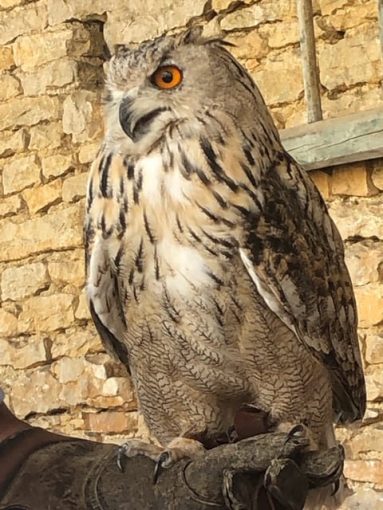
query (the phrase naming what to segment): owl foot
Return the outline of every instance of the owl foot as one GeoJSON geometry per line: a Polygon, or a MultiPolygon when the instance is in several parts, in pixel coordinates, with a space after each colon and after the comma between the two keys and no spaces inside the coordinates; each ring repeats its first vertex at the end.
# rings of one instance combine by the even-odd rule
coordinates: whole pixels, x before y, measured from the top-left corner
{"type": "MultiPolygon", "coordinates": [[[[318,446],[315,440],[311,431],[305,424],[301,423],[293,425],[290,423],[287,422],[279,424],[276,428],[276,431],[286,433],[287,435],[285,443],[294,444],[296,443],[299,450],[310,451],[318,450],[318,446]]],[[[283,456],[283,450],[282,448],[281,456],[283,456]]]]}
{"type": "Polygon", "coordinates": [[[124,470],[124,458],[130,458],[138,455],[142,455],[147,457],[156,462],[163,449],[159,446],[136,439],[130,439],[125,443],[121,445],[118,449],[117,458],[117,466],[122,473],[124,470]]]}
{"type": "Polygon", "coordinates": [[[156,483],[158,479],[161,469],[165,468],[166,469],[172,466],[183,458],[192,458],[204,453],[205,449],[201,443],[197,440],[180,437],[177,437],[170,442],[165,450],[162,451],[157,460],[154,471],[153,478],[153,482],[156,483]]]}
{"type": "Polygon", "coordinates": [[[117,465],[120,471],[124,471],[124,458],[129,458],[138,455],[143,455],[155,461],[153,480],[155,484],[162,469],[167,469],[183,458],[191,458],[202,454],[205,450],[202,444],[198,441],[181,437],[173,439],[164,450],[163,447],[135,439],[132,439],[121,445],[118,450],[117,457],[117,465]]]}

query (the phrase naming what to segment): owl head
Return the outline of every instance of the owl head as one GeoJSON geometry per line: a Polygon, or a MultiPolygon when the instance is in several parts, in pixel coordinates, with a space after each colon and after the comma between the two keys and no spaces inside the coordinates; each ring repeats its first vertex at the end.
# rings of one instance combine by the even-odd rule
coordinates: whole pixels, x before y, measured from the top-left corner
{"type": "Polygon", "coordinates": [[[201,28],[193,28],[181,34],[170,36],[161,36],[155,39],[146,41],[134,48],[124,45],[118,46],[109,64],[105,99],[106,109],[106,140],[120,147],[122,153],[141,153],[148,150],[167,134],[177,131],[183,139],[195,137],[201,132],[210,138],[223,137],[225,133],[239,132],[239,128],[256,127],[260,122],[271,132],[275,129],[260,92],[247,72],[234,58],[227,49],[228,43],[220,39],[208,39],[201,37],[201,28]]]}

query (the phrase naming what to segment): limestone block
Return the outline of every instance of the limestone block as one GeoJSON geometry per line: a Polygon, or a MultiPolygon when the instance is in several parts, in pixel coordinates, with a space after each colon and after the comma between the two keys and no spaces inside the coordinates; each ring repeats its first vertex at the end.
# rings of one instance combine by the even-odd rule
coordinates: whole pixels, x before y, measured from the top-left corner
{"type": "Polygon", "coordinates": [[[14,159],[5,165],[3,171],[3,183],[4,195],[15,192],[20,191],[27,187],[40,182],[40,165],[38,160],[35,155],[14,159]]]}
{"type": "Polygon", "coordinates": [[[64,209],[58,208],[43,216],[34,218],[23,223],[15,223],[8,218],[0,222],[0,261],[19,260],[35,253],[40,253],[44,251],[58,250],[78,247],[82,246],[82,236],[83,210],[81,202],[64,209]]]}
{"type": "Polygon", "coordinates": [[[303,94],[303,83],[301,61],[298,49],[289,47],[284,52],[273,56],[267,59],[254,71],[253,76],[258,86],[268,105],[295,101],[303,94]],[[290,63],[286,68],[286,62],[290,63]]]}
{"type": "Polygon", "coordinates": [[[0,199],[0,218],[5,217],[11,216],[16,214],[22,209],[22,205],[20,196],[18,195],[14,195],[9,197],[0,199]]]}
{"type": "Polygon", "coordinates": [[[366,163],[361,162],[339,167],[333,168],[331,179],[331,189],[333,194],[357,196],[369,196],[378,192],[370,182],[368,170],[366,163]]]}
{"type": "MultiPolygon", "coordinates": [[[[50,122],[45,124],[39,124],[35,126],[30,129],[30,134],[29,149],[34,150],[40,150],[48,148],[53,149],[59,147],[61,144],[61,140],[63,135],[61,122],[50,122]]],[[[45,164],[43,159],[43,173],[47,178],[48,176],[44,174],[44,168],[45,164]]]]}
{"type": "Polygon", "coordinates": [[[86,296],[84,290],[79,297],[79,302],[75,312],[75,318],[79,320],[90,320],[91,318],[88,304],[86,296]]]}
{"type": "Polygon", "coordinates": [[[16,316],[0,307],[0,337],[9,337],[13,336],[17,334],[17,320],[16,316]]]}
{"type": "Polygon", "coordinates": [[[376,491],[370,488],[360,488],[357,492],[346,498],[343,504],[340,506],[339,510],[362,510],[366,509],[383,510],[383,498],[381,492],[376,491]]]}
{"type": "Polygon", "coordinates": [[[62,184],[60,180],[56,179],[56,180],[48,184],[41,186],[29,189],[24,191],[22,195],[27,204],[29,210],[32,215],[38,212],[46,211],[48,207],[58,203],[61,201],[61,194],[62,184]]]}
{"type": "Polygon", "coordinates": [[[137,429],[137,418],[135,412],[131,417],[131,413],[127,413],[123,411],[106,411],[108,412],[94,413],[84,413],[83,416],[86,429],[93,432],[106,433],[116,433],[131,432],[137,429]]]}
{"type": "Polygon", "coordinates": [[[40,1],[31,3],[20,8],[16,8],[10,11],[4,12],[0,12],[0,45],[10,42],[17,37],[23,34],[27,34],[36,31],[42,31],[47,23],[47,9],[44,1],[40,1]]]}
{"type": "MultiPolygon", "coordinates": [[[[212,9],[216,11],[217,12],[228,9],[231,6],[236,3],[234,0],[212,0],[212,9]]],[[[252,0],[245,0],[241,3],[246,4],[250,4],[252,0]]]]}
{"type": "Polygon", "coordinates": [[[74,164],[72,155],[70,154],[66,155],[62,154],[56,154],[42,159],[42,170],[44,177],[48,178],[61,176],[73,168],[74,164]]]}
{"type": "Polygon", "coordinates": [[[63,186],[62,193],[62,197],[65,202],[72,202],[77,200],[85,196],[86,194],[88,175],[87,173],[81,173],[68,178],[64,181],[63,186]]]}
{"type": "Polygon", "coordinates": [[[374,165],[374,167],[371,178],[373,183],[379,190],[383,190],[383,161],[379,159],[379,162],[374,165]]]}
{"type": "Polygon", "coordinates": [[[81,145],[79,152],[79,162],[82,164],[89,163],[93,161],[95,159],[100,147],[100,143],[93,143],[91,144],[85,144],[81,145]]]}
{"type": "Polygon", "coordinates": [[[38,336],[19,337],[14,340],[8,340],[2,350],[2,354],[0,358],[0,365],[10,365],[17,369],[25,369],[31,367],[36,364],[45,362],[47,358],[45,349],[44,340],[42,337],[38,336]]]}
{"type": "MultiPolygon", "coordinates": [[[[369,0],[361,2],[357,2],[351,7],[338,9],[329,16],[329,22],[334,29],[338,31],[345,31],[358,25],[361,25],[365,22],[377,18],[377,13],[376,2],[373,0],[369,0]]],[[[361,26],[360,29],[365,29],[361,26]]]]}
{"type": "Polygon", "coordinates": [[[28,141],[26,133],[24,129],[19,129],[16,131],[9,131],[1,133],[0,142],[0,157],[8,157],[13,155],[17,152],[21,152],[25,150],[27,146],[28,141]]]}
{"type": "Polygon", "coordinates": [[[103,349],[97,332],[88,328],[73,328],[72,330],[68,330],[63,333],[59,333],[53,336],[50,349],[53,360],[64,356],[73,357],[78,357],[83,356],[90,351],[99,351],[103,349]]]}
{"type": "Polygon", "coordinates": [[[359,327],[364,328],[376,325],[383,321],[383,285],[377,284],[354,288],[358,308],[359,322],[359,327]]]}
{"type": "Polygon", "coordinates": [[[323,198],[326,200],[330,197],[330,180],[329,175],[325,172],[318,170],[313,171],[309,172],[309,176],[313,181],[316,186],[320,192],[323,198]]]}
{"type": "Polygon", "coordinates": [[[85,90],[81,90],[73,93],[65,99],[63,107],[63,129],[64,133],[71,134],[75,143],[86,141],[99,137],[102,131],[102,118],[100,106],[100,99],[98,94],[85,90]]]}
{"type": "Polygon", "coordinates": [[[353,87],[352,89],[343,91],[340,93],[322,95],[322,107],[324,114],[324,118],[331,118],[340,116],[373,108],[383,101],[383,91],[381,87],[378,87],[374,84],[367,84],[353,87]]]}
{"type": "Polygon", "coordinates": [[[64,258],[60,252],[52,260],[52,256],[48,263],[48,271],[52,281],[57,285],[61,286],[70,284],[81,288],[85,282],[85,269],[84,254],[82,250],[77,250],[72,253],[67,253],[64,258]]]}
{"type": "Polygon", "coordinates": [[[379,82],[382,73],[379,40],[377,28],[372,27],[366,32],[353,35],[340,40],[335,44],[330,45],[322,43],[318,45],[319,62],[321,73],[321,82],[327,89],[331,90],[337,87],[353,85],[362,82],[379,82]]]}
{"type": "Polygon", "coordinates": [[[259,59],[267,55],[268,51],[267,42],[260,34],[260,30],[253,30],[247,33],[237,32],[229,33],[224,39],[236,45],[235,47],[230,48],[230,52],[239,60],[259,59]]]}
{"type": "Polygon", "coordinates": [[[69,327],[74,322],[73,307],[72,305],[74,296],[67,294],[56,294],[48,296],[36,296],[29,298],[22,303],[22,310],[18,319],[18,329],[20,333],[29,333],[53,331],[62,328],[69,327]]]}
{"type": "Polygon", "coordinates": [[[383,244],[370,241],[349,244],[345,247],[346,261],[354,286],[359,286],[371,283],[377,283],[382,280],[383,260],[383,244]]]}
{"type": "Polygon", "coordinates": [[[9,46],[0,46],[0,71],[5,71],[10,69],[15,65],[12,50],[13,49],[9,46]]]}
{"type": "Polygon", "coordinates": [[[379,334],[367,335],[366,340],[366,352],[365,354],[367,363],[372,364],[383,364],[383,333],[379,334]]]}
{"type": "Polygon", "coordinates": [[[348,0],[319,0],[319,4],[322,15],[328,15],[333,13],[337,10],[340,9],[345,6],[348,2],[348,0]]]}
{"type": "Polygon", "coordinates": [[[31,96],[40,95],[48,93],[59,93],[61,90],[56,90],[67,86],[74,83],[76,81],[78,72],[77,69],[78,66],[76,62],[69,60],[57,60],[41,66],[36,72],[20,73],[18,74],[25,96],[31,96]]]}
{"type": "Polygon", "coordinates": [[[297,20],[289,21],[283,20],[282,22],[270,24],[266,24],[259,27],[259,33],[267,40],[267,44],[269,48],[282,48],[289,45],[299,43],[299,35],[298,24],[297,20]]]}
{"type": "Polygon", "coordinates": [[[381,365],[369,365],[365,371],[366,387],[368,400],[371,402],[381,401],[383,396],[383,371],[381,365]]]}
{"type": "Polygon", "coordinates": [[[383,216],[381,213],[383,205],[383,197],[378,196],[367,199],[363,199],[335,200],[329,204],[330,213],[338,228],[343,239],[359,236],[365,238],[376,237],[383,240],[383,216]]]}
{"type": "Polygon", "coordinates": [[[0,0],[0,9],[9,9],[22,4],[23,2],[24,4],[24,0],[0,0]]]}
{"type": "Polygon", "coordinates": [[[2,74],[0,77],[0,101],[5,101],[20,94],[22,90],[21,91],[21,86],[19,81],[13,76],[9,74],[2,74]]]}
{"type": "MultiPolygon", "coordinates": [[[[66,20],[75,19],[86,19],[90,18],[94,19],[95,15],[101,15],[105,13],[106,9],[112,7],[108,4],[107,6],[104,0],[83,0],[80,2],[77,0],[48,0],[47,4],[48,6],[48,20],[50,25],[55,25],[61,23],[66,20]]],[[[120,0],[113,0],[113,9],[119,8],[120,0]]]]}
{"type": "Polygon", "coordinates": [[[372,425],[361,427],[353,437],[342,444],[346,449],[346,458],[355,459],[359,458],[363,455],[367,455],[371,454],[376,456],[374,457],[383,459],[383,427],[378,425],[372,425]]]}
{"type": "Polygon", "coordinates": [[[111,9],[107,14],[107,21],[104,27],[104,34],[107,43],[110,49],[116,44],[142,41],[156,36],[171,28],[185,26],[188,21],[193,17],[202,15],[206,4],[206,0],[179,0],[175,2],[172,0],[163,0],[159,2],[156,0],[147,0],[145,4],[145,9],[142,9],[142,5],[138,2],[131,2],[128,4],[122,0],[118,0],[120,8],[111,9]]]}
{"type": "Polygon", "coordinates": [[[30,71],[45,63],[68,56],[77,57],[87,53],[91,47],[90,32],[80,23],[73,23],[66,28],[55,31],[46,31],[45,32],[27,36],[19,37],[14,44],[14,58],[17,66],[21,67],[22,71],[30,71]]]}
{"type": "Polygon", "coordinates": [[[7,129],[14,129],[20,126],[31,126],[45,120],[55,120],[60,117],[61,107],[59,99],[55,97],[43,96],[45,97],[27,97],[15,98],[9,101],[5,104],[0,104],[0,130],[7,129]]]}
{"type": "Polygon", "coordinates": [[[63,403],[58,397],[60,388],[60,384],[56,380],[49,371],[47,367],[40,367],[20,373],[17,380],[17,384],[12,385],[10,396],[14,412],[19,418],[23,418],[31,412],[44,413],[62,407],[63,403]]]}
{"type": "Polygon", "coordinates": [[[355,481],[372,483],[381,488],[383,487],[383,461],[379,460],[346,460],[344,467],[344,474],[347,478],[355,481]]]}
{"type": "Polygon", "coordinates": [[[42,262],[36,262],[21,266],[15,267],[7,267],[3,272],[1,276],[1,286],[2,300],[4,301],[8,299],[15,301],[22,299],[46,288],[49,286],[49,278],[46,268],[42,262]]]}
{"type": "Polygon", "coordinates": [[[85,369],[86,363],[84,359],[80,358],[73,358],[65,357],[52,364],[52,370],[57,379],[61,384],[65,384],[69,382],[74,381],[81,377],[85,369]]]}
{"type": "Polygon", "coordinates": [[[246,28],[255,27],[266,21],[263,9],[261,5],[255,4],[251,6],[244,9],[234,11],[226,15],[221,21],[220,25],[223,30],[243,29],[246,28]]]}
{"type": "Polygon", "coordinates": [[[102,394],[106,396],[117,396],[119,395],[124,398],[125,402],[134,401],[135,405],[136,403],[134,393],[134,389],[130,377],[109,377],[104,383],[102,387],[102,394]]]}

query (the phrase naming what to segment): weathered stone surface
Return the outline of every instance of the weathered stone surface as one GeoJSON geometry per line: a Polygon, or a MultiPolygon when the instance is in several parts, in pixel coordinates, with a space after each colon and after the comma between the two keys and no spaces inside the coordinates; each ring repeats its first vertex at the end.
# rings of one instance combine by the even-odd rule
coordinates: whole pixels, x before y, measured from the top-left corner
{"type": "Polygon", "coordinates": [[[59,397],[60,385],[50,372],[47,367],[42,367],[18,373],[17,384],[12,385],[10,396],[14,411],[19,418],[23,418],[30,413],[45,413],[49,411],[63,407],[63,403],[59,397]]]}
{"type": "Polygon", "coordinates": [[[223,30],[229,30],[245,28],[255,27],[266,21],[265,17],[264,12],[261,5],[255,4],[251,6],[228,14],[221,21],[220,25],[223,30]]]}
{"type": "Polygon", "coordinates": [[[9,46],[0,46],[0,71],[3,71],[11,69],[14,65],[14,60],[12,50],[13,49],[9,46]]]}
{"type": "Polygon", "coordinates": [[[19,81],[13,76],[9,74],[0,75],[0,101],[5,101],[13,97],[15,97],[21,93],[21,86],[19,81]]]}
{"type": "Polygon", "coordinates": [[[359,327],[365,328],[376,325],[383,321],[383,285],[368,285],[370,286],[357,287],[354,289],[358,308],[359,320],[359,327]]]}
{"type": "Polygon", "coordinates": [[[17,320],[16,316],[5,310],[0,307],[0,337],[8,337],[16,335],[18,329],[17,324],[17,320]]]}
{"type": "Polygon", "coordinates": [[[383,372],[380,365],[370,365],[365,371],[365,375],[368,400],[372,402],[381,401],[383,397],[383,372]]]}
{"type": "Polygon", "coordinates": [[[25,96],[33,96],[48,93],[60,92],[60,89],[74,83],[77,78],[77,63],[67,59],[65,60],[59,60],[51,62],[40,67],[36,72],[20,73],[18,74],[25,96]]]}
{"type": "Polygon", "coordinates": [[[366,340],[366,361],[370,364],[383,364],[383,333],[381,334],[367,335],[366,340]]]}
{"type": "Polygon", "coordinates": [[[321,82],[326,88],[330,90],[343,85],[348,86],[362,82],[378,82],[382,72],[379,41],[377,29],[372,25],[370,30],[339,40],[336,44],[330,45],[322,43],[318,45],[319,64],[321,71],[321,82]]]}
{"type": "Polygon", "coordinates": [[[341,506],[339,510],[366,510],[371,509],[378,510],[383,510],[383,498],[381,493],[369,488],[364,488],[359,490],[354,494],[347,498],[341,506]]]}
{"type": "Polygon", "coordinates": [[[93,161],[95,159],[100,147],[100,145],[97,141],[97,143],[89,144],[85,144],[81,145],[79,153],[79,162],[82,164],[89,163],[93,161]]]}
{"type": "Polygon", "coordinates": [[[48,287],[49,281],[47,270],[43,263],[37,262],[21,266],[5,268],[1,276],[1,293],[3,301],[8,299],[16,301],[16,300],[20,300],[48,287]]]}
{"type": "Polygon", "coordinates": [[[301,61],[298,49],[288,47],[283,54],[273,55],[272,59],[266,59],[262,65],[255,69],[253,76],[265,99],[267,104],[271,105],[281,103],[295,101],[303,92],[303,83],[301,61]],[[285,64],[286,60],[290,63],[288,69],[285,64]],[[285,86],[288,82],[288,87],[285,86]]]}
{"type": "Polygon", "coordinates": [[[48,207],[58,203],[61,201],[61,194],[62,184],[60,180],[56,179],[56,180],[48,184],[34,188],[29,189],[24,191],[22,195],[27,204],[29,210],[31,214],[47,210],[48,207]]]}
{"type": "Polygon", "coordinates": [[[11,156],[17,152],[21,152],[24,151],[27,145],[27,138],[26,133],[24,129],[20,129],[15,132],[5,132],[1,133],[0,142],[0,157],[7,157],[11,156]]]}
{"type": "Polygon", "coordinates": [[[346,460],[344,468],[344,473],[346,477],[352,480],[364,482],[368,482],[373,483],[383,488],[383,461],[377,460],[346,460]]]}
{"type": "Polygon", "coordinates": [[[20,333],[29,333],[53,331],[62,328],[68,327],[74,322],[73,305],[73,295],[65,294],[57,294],[48,296],[37,296],[26,299],[23,303],[21,312],[18,319],[18,329],[20,333]]]}
{"type": "MultiPolygon", "coordinates": [[[[30,136],[29,149],[34,150],[40,150],[48,148],[52,149],[56,148],[60,146],[63,135],[62,130],[62,126],[61,122],[52,122],[44,124],[39,124],[35,126],[30,129],[30,136]]],[[[46,164],[46,162],[44,166],[44,159],[43,162],[43,174],[44,172],[44,167],[46,164]]],[[[49,165],[49,159],[48,161],[48,167],[49,165]]],[[[45,173],[44,175],[48,177],[45,173]]]]}
{"type": "Polygon", "coordinates": [[[0,358],[0,365],[10,365],[17,369],[24,369],[43,363],[47,360],[44,342],[43,338],[39,336],[30,336],[28,337],[18,337],[17,340],[8,340],[5,345],[0,358]]]}
{"type": "Polygon", "coordinates": [[[11,216],[16,214],[21,210],[22,206],[21,200],[19,195],[15,195],[5,198],[0,199],[0,218],[11,216]]]}
{"type": "Polygon", "coordinates": [[[324,199],[328,199],[330,195],[330,178],[328,174],[328,173],[318,170],[309,173],[310,178],[312,179],[324,199]]]}
{"type": "Polygon", "coordinates": [[[64,182],[62,190],[62,197],[65,202],[72,202],[78,200],[86,195],[86,188],[88,177],[87,173],[83,173],[67,178],[64,182]]]}
{"type": "Polygon", "coordinates": [[[343,443],[346,449],[346,457],[352,459],[360,458],[361,455],[369,455],[372,451],[374,456],[383,460],[383,426],[378,424],[363,427],[351,438],[343,443]]]}
{"type": "Polygon", "coordinates": [[[56,177],[60,176],[64,174],[74,167],[74,163],[73,158],[71,154],[63,155],[65,154],[56,154],[42,159],[42,169],[44,177],[48,178],[52,177],[56,177]]]}
{"type": "Polygon", "coordinates": [[[52,281],[58,286],[70,284],[79,287],[83,287],[85,280],[85,271],[84,254],[82,250],[76,250],[76,251],[66,254],[64,258],[61,254],[57,254],[54,259],[50,259],[48,263],[48,271],[52,281]]]}
{"type": "Polygon", "coordinates": [[[95,329],[89,329],[72,328],[72,330],[68,330],[64,333],[59,333],[52,337],[50,348],[51,355],[53,359],[65,356],[72,357],[82,357],[87,353],[100,351],[103,349],[98,335],[95,329]]]}
{"type": "Polygon", "coordinates": [[[383,101],[383,91],[382,89],[370,84],[362,84],[354,86],[354,87],[341,93],[329,93],[322,96],[322,106],[325,119],[338,117],[344,115],[374,108],[375,106],[383,101]]]}
{"type": "Polygon", "coordinates": [[[0,130],[18,127],[21,126],[31,126],[45,120],[55,120],[59,118],[61,110],[59,98],[45,96],[43,97],[22,97],[13,99],[6,103],[0,105],[0,130]]]}
{"type": "Polygon", "coordinates": [[[102,129],[102,118],[100,106],[100,100],[99,95],[89,91],[81,90],[73,93],[65,99],[63,107],[63,129],[64,133],[71,134],[74,142],[81,142],[93,139],[101,135],[102,129]]]}
{"type": "MultiPolygon", "coordinates": [[[[153,0],[147,0],[144,11],[141,4],[133,2],[128,4],[122,0],[118,0],[119,5],[109,11],[107,15],[107,21],[104,28],[105,39],[110,49],[116,44],[125,43],[135,41],[141,41],[159,35],[170,28],[185,26],[188,20],[192,17],[202,15],[206,2],[205,0],[196,0],[192,2],[188,0],[179,0],[175,2],[171,0],[164,0],[160,2],[153,0]]],[[[72,0],[73,3],[77,0],[72,0]]]]}
{"type": "Polygon", "coordinates": [[[65,214],[63,214],[63,209],[57,209],[44,216],[35,218],[19,224],[7,219],[0,222],[0,261],[17,260],[24,258],[34,253],[38,253],[49,250],[57,250],[78,247],[82,245],[82,231],[83,211],[80,203],[65,209],[65,214]]]}
{"type": "Polygon", "coordinates": [[[0,0],[0,8],[3,9],[9,9],[22,4],[23,2],[24,4],[24,0],[0,0]]]}
{"type": "Polygon", "coordinates": [[[79,297],[79,302],[75,312],[75,318],[79,320],[90,320],[91,318],[88,304],[87,299],[85,294],[84,290],[79,297]]]}
{"type": "Polygon", "coordinates": [[[268,51],[267,42],[265,38],[261,36],[259,30],[253,30],[247,33],[237,32],[230,33],[224,39],[236,45],[235,47],[231,48],[231,52],[234,56],[242,61],[252,59],[260,59],[267,55],[268,51]]]}
{"type": "Polygon", "coordinates": [[[333,194],[356,196],[367,196],[378,193],[378,190],[370,183],[369,170],[366,163],[355,163],[355,164],[344,166],[340,168],[335,167],[332,172],[331,181],[331,189],[333,194]]]}
{"type": "Polygon", "coordinates": [[[43,30],[47,22],[47,11],[45,2],[41,1],[39,2],[34,2],[20,8],[16,8],[8,12],[0,12],[0,44],[8,43],[20,35],[30,33],[36,30],[43,30]]]}
{"type": "Polygon", "coordinates": [[[366,285],[370,283],[377,283],[382,280],[383,262],[383,244],[370,241],[363,241],[365,242],[353,243],[346,246],[346,262],[351,275],[354,286],[366,285]]]}
{"type": "Polygon", "coordinates": [[[324,15],[329,15],[333,13],[345,6],[348,2],[348,0],[319,0],[319,4],[321,12],[324,15]]]}
{"type": "Polygon", "coordinates": [[[379,239],[383,239],[383,216],[381,213],[383,205],[383,197],[379,196],[368,199],[363,199],[337,200],[330,203],[329,206],[330,213],[336,224],[341,234],[343,239],[351,238],[357,236],[364,238],[375,237],[379,239]]]}
{"type": "Polygon", "coordinates": [[[55,31],[48,31],[28,36],[19,37],[14,44],[14,58],[17,66],[21,67],[23,71],[30,71],[43,64],[67,56],[78,57],[88,52],[91,46],[90,35],[89,31],[81,23],[74,23],[66,28],[55,31]]]}
{"type": "Polygon", "coordinates": [[[382,160],[379,160],[375,166],[372,172],[372,176],[371,176],[373,184],[380,190],[383,190],[383,164],[382,160]]]}
{"type": "Polygon", "coordinates": [[[283,20],[282,22],[270,24],[265,24],[259,28],[259,33],[267,40],[267,44],[269,48],[282,48],[289,45],[299,43],[299,35],[298,24],[297,20],[290,21],[283,20]]]}
{"type": "Polygon", "coordinates": [[[121,411],[107,411],[109,412],[95,413],[84,413],[83,415],[86,429],[93,431],[91,432],[110,433],[110,432],[119,433],[129,431],[130,433],[136,429],[137,422],[136,421],[136,416],[131,416],[132,413],[128,413],[121,411]]]}
{"type": "Polygon", "coordinates": [[[20,191],[27,187],[40,182],[40,165],[38,159],[33,155],[25,157],[14,159],[5,165],[3,171],[3,184],[4,194],[14,193],[15,192],[20,191]]]}

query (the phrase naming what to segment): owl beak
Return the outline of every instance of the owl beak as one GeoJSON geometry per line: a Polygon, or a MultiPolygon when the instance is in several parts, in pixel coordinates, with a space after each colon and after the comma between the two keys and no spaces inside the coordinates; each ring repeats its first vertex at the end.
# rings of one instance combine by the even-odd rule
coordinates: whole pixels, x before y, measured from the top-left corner
{"type": "Polygon", "coordinates": [[[148,133],[152,122],[163,112],[171,110],[167,107],[159,107],[144,113],[141,117],[137,118],[134,111],[134,99],[127,97],[121,103],[119,110],[119,119],[121,127],[127,136],[134,142],[139,141],[144,135],[148,133]]]}

